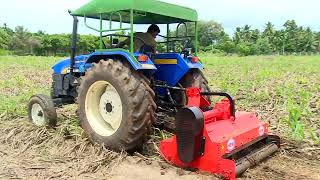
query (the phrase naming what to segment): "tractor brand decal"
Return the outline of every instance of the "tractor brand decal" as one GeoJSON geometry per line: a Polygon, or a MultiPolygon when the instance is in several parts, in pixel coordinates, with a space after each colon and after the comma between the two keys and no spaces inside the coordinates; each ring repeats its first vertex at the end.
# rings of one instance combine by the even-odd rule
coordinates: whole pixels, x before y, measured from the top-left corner
{"type": "Polygon", "coordinates": [[[155,59],[154,62],[154,64],[177,64],[177,59],[155,59]]]}
{"type": "Polygon", "coordinates": [[[261,124],[258,130],[260,136],[264,135],[265,131],[263,124],[262,126],[261,124]]]}
{"type": "Polygon", "coordinates": [[[231,140],[228,140],[227,144],[227,148],[229,152],[230,152],[235,149],[235,147],[236,143],[234,139],[229,139],[231,140]]]}

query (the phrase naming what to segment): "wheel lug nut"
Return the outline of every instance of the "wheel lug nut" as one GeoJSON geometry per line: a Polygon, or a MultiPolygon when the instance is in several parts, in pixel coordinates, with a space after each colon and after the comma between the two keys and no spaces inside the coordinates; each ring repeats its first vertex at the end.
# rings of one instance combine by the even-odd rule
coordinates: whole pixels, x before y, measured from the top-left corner
{"type": "Polygon", "coordinates": [[[41,117],[43,116],[43,112],[39,111],[37,115],[41,117]]]}

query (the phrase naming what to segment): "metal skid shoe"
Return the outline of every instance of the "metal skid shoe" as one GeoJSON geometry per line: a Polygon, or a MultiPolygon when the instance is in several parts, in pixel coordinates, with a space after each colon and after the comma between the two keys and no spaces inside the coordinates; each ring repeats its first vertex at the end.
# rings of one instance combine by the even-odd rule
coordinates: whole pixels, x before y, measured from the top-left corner
{"type": "Polygon", "coordinates": [[[236,176],[240,175],[248,168],[257,164],[264,159],[277,151],[280,147],[280,137],[268,134],[268,124],[265,122],[260,122],[256,116],[252,113],[244,112],[239,112],[235,113],[233,99],[227,93],[200,93],[199,89],[195,88],[189,88],[185,90],[188,98],[188,106],[179,110],[176,115],[175,119],[176,129],[176,134],[172,137],[160,142],[160,151],[163,158],[168,162],[176,166],[183,168],[192,168],[223,176],[226,179],[235,179],[236,176]],[[229,99],[224,99],[217,103],[211,110],[203,111],[203,109],[208,109],[210,103],[203,98],[203,96],[210,96],[214,95],[225,96],[229,99]]]}

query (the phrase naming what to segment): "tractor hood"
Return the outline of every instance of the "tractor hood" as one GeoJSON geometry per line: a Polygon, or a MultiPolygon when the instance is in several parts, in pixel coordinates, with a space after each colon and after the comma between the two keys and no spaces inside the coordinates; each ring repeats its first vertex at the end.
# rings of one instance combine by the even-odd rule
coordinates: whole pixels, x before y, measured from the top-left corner
{"type": "MultiPolygon", "coordinates": [[[[52,70],[54,74],[67,74],[70,68],[70,58],[66,59],[64,59],[59,61],[52,66],[52,70]]],[[[81,66],[84,72],[84,67],[86,59],[90,56],[88,55],[80,55],[75,57],[75,64],[74,68],[76,69],[80,69],[81,66]]]]}

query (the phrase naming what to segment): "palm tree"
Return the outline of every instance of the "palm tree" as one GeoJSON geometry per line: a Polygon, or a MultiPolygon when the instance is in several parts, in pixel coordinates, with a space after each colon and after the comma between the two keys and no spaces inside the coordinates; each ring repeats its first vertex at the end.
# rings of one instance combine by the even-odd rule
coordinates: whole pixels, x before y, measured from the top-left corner
{"type": "Polygon", "coordinates": [[[305,32],[304,38],[305,42],[304,47],[304,51],[309,52],[314,52],[317,48],[317,42],[315,38],[315,36],[311,29],[310,28],[309,26],[304,32],[305,32]]]}
{"type": "Polygon", "coordinates": [[[317,49],[318,52],[320,52],[320,32],[317,32],[315,35],[315,42],[317,45],[316,49],[317,49]]]}
{"type": "Polygon", "coordinates": [[[284,30],[284,39],[285,37],[284,46],[285,50],[289,52],[295,52],[299,51],[298,42],[300,41],[298,40],[299,34],[299,30],[298,26],[294,20],[288,20],[284,25],[285,29],[284,30]]]}

